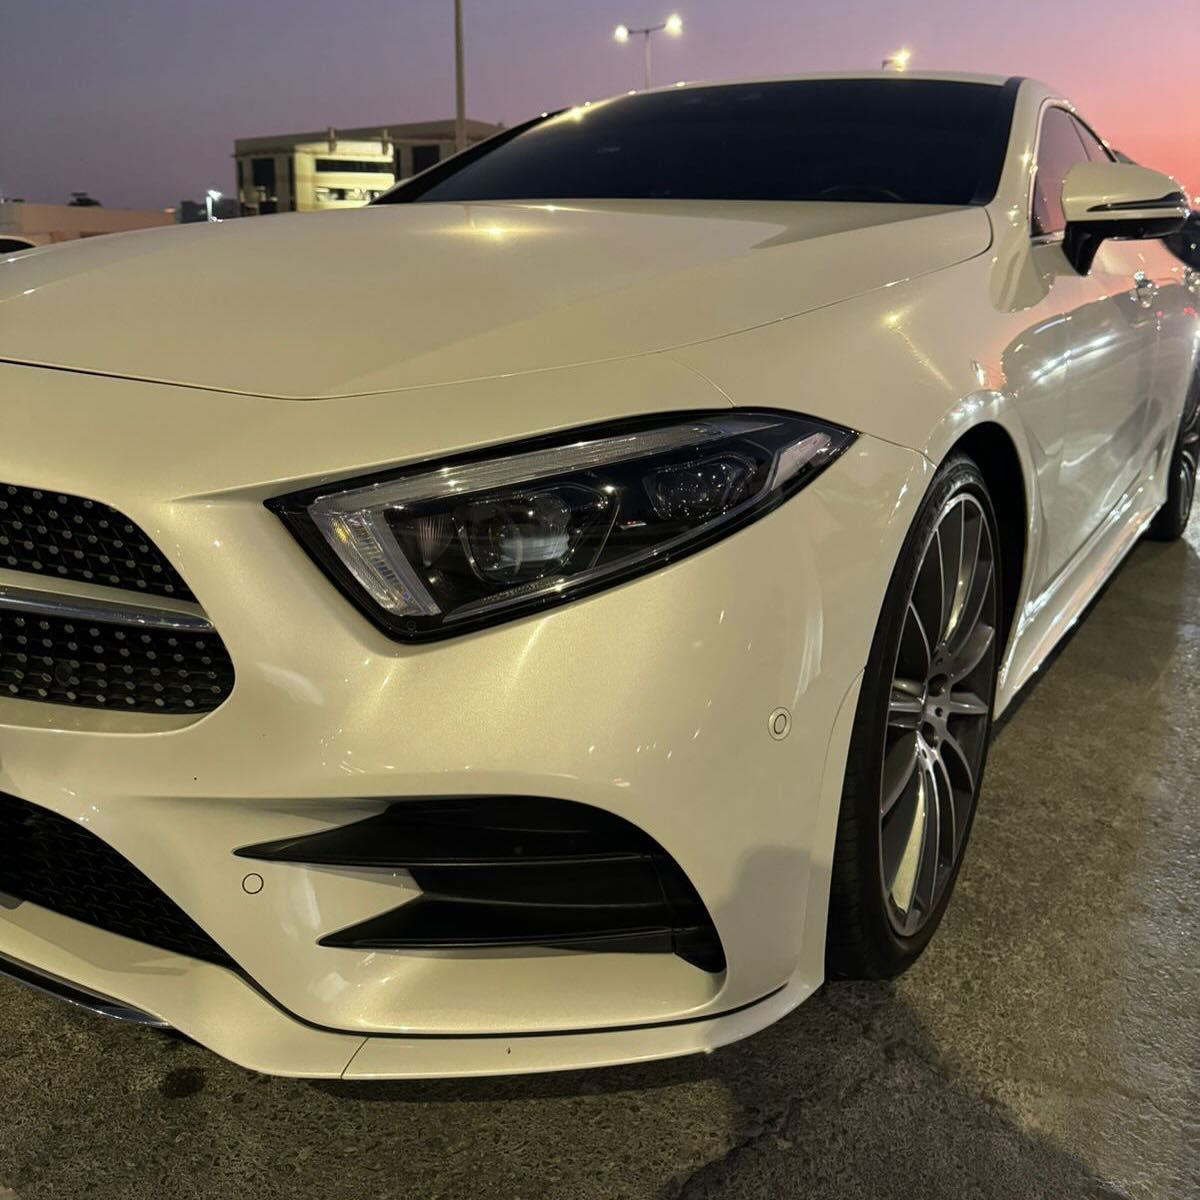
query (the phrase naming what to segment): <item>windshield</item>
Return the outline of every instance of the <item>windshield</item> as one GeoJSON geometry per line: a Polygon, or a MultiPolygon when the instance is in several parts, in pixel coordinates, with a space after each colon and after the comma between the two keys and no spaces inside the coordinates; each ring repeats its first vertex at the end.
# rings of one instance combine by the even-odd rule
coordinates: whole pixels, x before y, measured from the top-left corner
{"type": "Polygon", "coordinates": [[[951,205],[986,203],[994,196],[1007,147],[1015,88],[998,85],[898,78],[810,80],[693,87],[630,96],[569,110],[506,133],[397,187],[377,202],[588,199],[814,200],[951,205]]]}

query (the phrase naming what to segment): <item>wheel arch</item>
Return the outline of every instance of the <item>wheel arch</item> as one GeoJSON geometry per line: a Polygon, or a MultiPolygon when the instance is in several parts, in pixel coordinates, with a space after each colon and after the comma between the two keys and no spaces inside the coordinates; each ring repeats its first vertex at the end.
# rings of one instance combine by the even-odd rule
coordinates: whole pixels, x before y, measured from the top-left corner
{"type": "Polygon", "coordinates": [[[993,421],[985,421],[967,430],[949,449],[947,454],[964,453],[975,462],[983,476],[993,500],[999,533],[1002,559],[1002,594],[1005,622],[1005,639],[1009,639],[1014,628],[1024,586],[1031,538],[1030,504],[1026,477],[1016,443],[1003,425],[993,421]]]}

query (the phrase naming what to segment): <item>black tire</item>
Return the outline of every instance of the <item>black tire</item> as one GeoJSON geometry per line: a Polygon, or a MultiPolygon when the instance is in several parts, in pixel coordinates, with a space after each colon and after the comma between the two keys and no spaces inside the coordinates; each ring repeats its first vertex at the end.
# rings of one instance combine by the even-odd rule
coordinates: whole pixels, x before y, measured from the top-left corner
{"type": "Polygon", "coordinates": [[[1147,539],[1169,543],[1183,536],[1189,522],[1196,489],[1197,469],[1200,464],[1200,375],[1196,375],[1188,392],[1169,468],[1169,481],[1167,498],[1163,506],[1155,516],[1146,533],[1147,539]]]}
{"type": "MultiPolygon", "coordinates": [[[[906,540],[891,578],[872,645],[852,731],[834,853],[826,954],[828,978],[891,979],[906,970],[924,950],[942,918],[960,868],[982,780],[1000,655],[1004,640],[1000,544],[994,511],[984,478],[973,460],[958,453],[947,460],[935,476],[906,540]],[[912,638],[905,630],[911,603],[938,523],[964,494],[973,498],[972,512],[980,511],[990,537],[995,578],[991,608],[993,647],[986,686],[971,676],[987,711],[978,715],[979,759],[965,829],[952,835],[958,848],[949,865],[940,860],[938,826],[934,824],[934,873],[943,872],[940,898],[931,901],[919,927],[909,934],[898,930],[884,862],[884,760],[894,728],[894,708],[902,638],[912,638]]],[[[922,703],[932,704],[928,685],[922,703]]],[[[926,813],[921,828],[930,823],[926,813]]]]}

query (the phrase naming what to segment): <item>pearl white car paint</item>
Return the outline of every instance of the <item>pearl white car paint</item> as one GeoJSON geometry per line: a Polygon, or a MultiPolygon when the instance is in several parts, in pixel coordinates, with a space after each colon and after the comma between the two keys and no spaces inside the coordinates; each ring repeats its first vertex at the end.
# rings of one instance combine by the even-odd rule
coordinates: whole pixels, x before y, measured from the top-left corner
{"type": "Polygon", "coordinates": [[[0,698],[0,788],[82,823],[134,862],[245,968],[245,976],[104,933],[27,903],[0,909],[0,957],[148,1012],[242,1065],[269,1073],[358,1078],[521,1072],[639,1060],[710,1049],[763,1028],[821,986],[831,855],[851,721],[885,587],[935,466],[974,427],[999,426],[1017,453],[1027,513],[1025,571],[996,706],[1003,711],[1132,545],[1165,497],[1165,470],[1197,352],[1198,322],[1182,265],[1155,241],[1105,242],[1089,275],[1074,273],[1059,242],[1030,239],[1028,210],[1039,114],[1056,94],[1025,81],[999,193],[988,207],[696,202],[428,205],[137,233],[0,260],[0,480],[95,497],[139,522],[181,572],[227,645],[238,674],[231,698],[203,718],[106,713],[0,698]],[[862,435],[819,479],[764,519],[675,565],[546,613],[427,646],[395,644],[350,606],[262,502],[301,487],[602,420],[727,406],[783,408],[841,423],[862,435]],[[539,794],[596,805],[630,820],[667,847],[705,900],[727,953],[727,971],[711,976],[672,956],[538,951],[373,953],[317,946],[318,936],[394,905],[415,886],[400,873],[253,863],[232,854],[245,845],[327,828],[379,811],[384,797],[539,794]],[[792,714],[789,736],[772,738],[768,717],[781,706],[792,714]],[[1134,295],[1138,272],[1158,286],[1150,308],[1134,295]],[[251,868],[264,880],[253,895],[242,883],[251,868]]]}
{"type": "Polygon", "coordinates": [[[806,204],[800,212],[782,212],[779,203],[681,202],[608,202],[583,205],[467,204],[367,208],[322,216],[319,227],[297,217],[182,227],[167,237],[140,234],[89,241],[64,262],[61,255],[30,255],[0,283],[0,296],[11,302],[0,325],[0,353],[5,359],[268,397],[315,399],[372,395],[649,354],[803,313],[984,252],[992,239],[985,213],[900,205],[806,204]],[[100,279],[123,303],[98,307],[95,288],[100,279]]]}
{"type": "Polygon", "coordinates": [[[1161,211],[1152,207],[1139,207],[1138,200],[1160,199],[1154,192],[1164,184],[1162,174],[1134,164],[1089,163],[1076,164],[1068,173],[1064,183],[1062,201],[1067,220],[1074,223],[1102,220],[1115,209],[1123,211],[1127,216],[1132,213],[1142,217],[1152,217],[1161,211]]]}

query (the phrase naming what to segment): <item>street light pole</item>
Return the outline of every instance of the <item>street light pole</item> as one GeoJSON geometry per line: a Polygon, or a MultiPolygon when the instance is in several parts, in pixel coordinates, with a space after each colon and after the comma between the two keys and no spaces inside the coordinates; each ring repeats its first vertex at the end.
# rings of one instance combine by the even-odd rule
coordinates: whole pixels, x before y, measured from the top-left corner
{"type": "Polygon", "coordinates": [[[467,142],[465,100],[464,49],[462,0],[455,0],[455,50],[456,96],[455,141],[456,153],[466,149],[467,142]]]}
{"type": "Polygon", "coordinates": [[[633,35],[641,35],[643,39],[643,66],[644,88],[649,89],[651,85],[651,39],[653,34],[665,31],[672,36],[678,36],[682,33],[683,23],[678,13],[669,15],[662,23],[648,27],[631,28],[623,24],[617,26],[613,35],[615,40],[620,43],[626,43],[633,35]]]}

